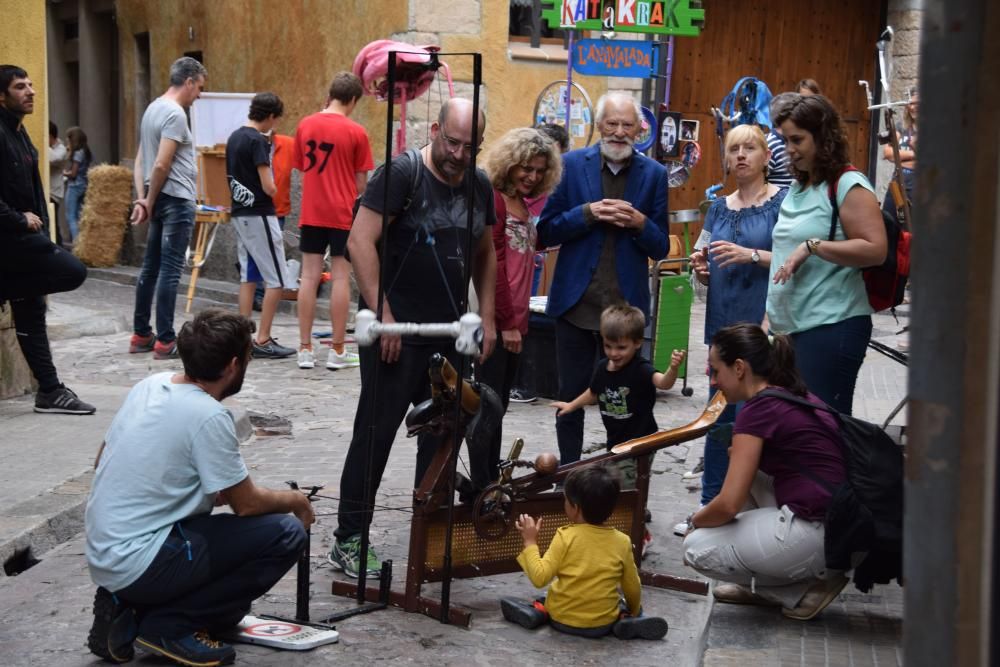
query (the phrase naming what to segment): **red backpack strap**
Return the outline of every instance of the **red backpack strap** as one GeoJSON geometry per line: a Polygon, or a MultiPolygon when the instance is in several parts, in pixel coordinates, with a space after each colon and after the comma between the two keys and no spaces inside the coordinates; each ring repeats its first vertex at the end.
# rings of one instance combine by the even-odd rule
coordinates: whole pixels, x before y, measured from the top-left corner
{"type": "Polygon", "coordinates": [[[828,185],[828,193],[833,211],[831,219],[830,231],[828,237],[828,241],[833,241],[835,237],[837,221],[839,217],[839,207],[837,201],[837,189],[839,185],[839,181],[843,174],[852,171],[861,171],[852,165],[848,164],[837,177],[832,184],[828,185]]]}

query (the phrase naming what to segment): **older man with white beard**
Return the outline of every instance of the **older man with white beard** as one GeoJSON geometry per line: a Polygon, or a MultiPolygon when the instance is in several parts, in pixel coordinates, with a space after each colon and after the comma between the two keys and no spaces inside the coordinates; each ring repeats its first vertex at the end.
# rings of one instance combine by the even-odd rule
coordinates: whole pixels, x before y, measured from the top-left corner
{"type": "MultiPolygon", "coordinates": [[[[571,401],[588,387],[590,374],[604,346],[599,334],[600,315],[605,307],[625,301],[641,309],[649,317],[648,259],[658,260],[666,256],[669,247],[668,232],[667,171],[662,165],[633,150],[642,119],[640,106],[630,94],[611,93],[599,98],[596,119],[602,140],[596,145],[564,154],[563,180],[548,200],[538,224],[539,243],[544,246],[561,246],[548,299],[547,314],[556,319],[556,342],[559,400],[571,401]]],[[[561,465],[577,460],[581,457],[584,417],[583,410],[556,419],[561,465]]]]}

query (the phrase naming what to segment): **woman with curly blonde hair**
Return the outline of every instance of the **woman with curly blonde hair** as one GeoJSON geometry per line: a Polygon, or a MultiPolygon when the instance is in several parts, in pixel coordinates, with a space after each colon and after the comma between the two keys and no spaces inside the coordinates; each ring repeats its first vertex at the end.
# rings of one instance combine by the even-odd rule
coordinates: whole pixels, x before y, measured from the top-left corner
{"type": "MultiPolygon", "coordinates": [[[[493,354],[477,371],[477,378],[498,393],[505,410],[508,405],[510,390],[516,375],[523,337],[528,331],[528,308],[531,292],[537,237],[536,227],[537,217],[529,213],[525,199],[546,195],[554,189],[561,177],[562,164],[558,147],[542,133],[532,128],[517,128],[509,131],[490,147],[485,160],[485,170],[493,185],[496,222],[492,227],[497,264],[495,309],[498,343],[493,354]]],[[[479,470],[470,470],[477,491],[497,479],[501,442],[501,430],[497,427],[486,464],[479,470]]]]}

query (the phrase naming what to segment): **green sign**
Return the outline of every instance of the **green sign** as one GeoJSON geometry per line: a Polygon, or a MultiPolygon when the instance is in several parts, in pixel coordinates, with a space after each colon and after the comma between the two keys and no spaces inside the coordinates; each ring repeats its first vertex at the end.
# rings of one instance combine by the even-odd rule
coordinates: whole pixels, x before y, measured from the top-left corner
{"type": "Polygon", "coordinates": [[[542,17],[550,28],[687,36],[698,36],[704,21],[705,10],[701,8],[701,0],[553,0],[552,8],[542,10],[542,17]]]}

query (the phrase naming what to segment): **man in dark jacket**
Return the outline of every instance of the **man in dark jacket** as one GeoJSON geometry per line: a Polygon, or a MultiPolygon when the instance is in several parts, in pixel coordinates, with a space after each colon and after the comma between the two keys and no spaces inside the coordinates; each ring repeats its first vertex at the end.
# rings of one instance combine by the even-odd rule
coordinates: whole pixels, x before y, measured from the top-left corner
{"type": "Polygon", "coordinates": [[[0,309],[9,301],[15,324],[17,338],[24,356],[39,385],[34,408],[36,412],[71,414],[93,414],[96,408],[79,399],[74,392],[60,383],[53,362],[46,331],[44,295],[75,290],[86,278],[86,268],[79,260],[49,240],[47,207],[39,169],[38,154],[23,125],[24,116],[34,111],[34,90],[25,70],[13,65],[0,65],[0,309]]]}

